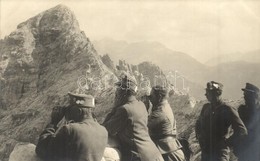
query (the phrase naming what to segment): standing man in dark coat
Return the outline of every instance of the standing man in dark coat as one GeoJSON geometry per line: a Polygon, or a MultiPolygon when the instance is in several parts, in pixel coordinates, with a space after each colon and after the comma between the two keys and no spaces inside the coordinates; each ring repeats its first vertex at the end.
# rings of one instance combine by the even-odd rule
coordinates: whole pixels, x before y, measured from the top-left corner
{"type": "Polygon", "coordinates": [[[117,89],[116,88],[115,102],[114,104],[115,106],[111,113],[108,115],[103,124],[106,128],[109,134],[115,137],[117,137],[121,145],[122,161],[164,161],[159,151],[149,136],[147,124],[148,118],[148,114],[145,106],[142,102],[137,100],[135,96],[137,89],[137,84],[135,78],[125,73],[121,77],[120,81],[116,83],[117,89]]]}
{"type": "Polygon", "coordinates": [[[202,151],[201,156],[201,161],[229,161],[229,146],[233,146],[234,144],[238,142],[247,135],[247,131],[245,126],[239,116],[237,111],[222,101],[221,97],[223,84],[212,81],[207,83],[206,94],[207,100],[208,98],[209,103],[205,104],[202,109],[199,118],[196,123],[196,136],[199,142],[202,151]],[[229,137],[230,134],[229,129],[231,126],[233,130],[233,135],[229,137]]]}
{"type": "Polygon", "coordinates": [[[184,161],[185,159],[183,151],[181,149],[182,147],[180,143],[177,139],[177,136],[176,121],[173,114],[172,110],[167,100],[168,90],[165,88],[161,86],[155,86],[154,88],[153,86],[151,93],[149,97],[153,105],[152,107],[152,111],[149,117],[148,122],[149,133],[152,139],[161,153],[164,159],[164,161],[184,161]]]}
{"type": "Polygon", "coordinates": [[[103,155],[107,142],[108,134],[105,128],[97,123],[92,116],[92,110],[95,106],[93,96],[89,95],[81,94],[75,94],[69,93],[71,102],[69,107],[63,107],[55,108],[52,113],[51,117],[51,121],[40,136],[36,149],[36,153],[39,157],[49,161],[99,161],[102,159],[103,155]],[[57,130],[57,124],[65,114],[65,118],[69,123],[63,126],[57,130]]]}
{"type": "Polygon", "coordinates": [[[244,91],[244,95],[245,105],[240,105],[239,109],[238,110],[240,117],[244,123],[248,131],[248,136],[239,144],[237,148],[234,149],[238,158],[239,161],[260,161],[260,105],[259,94],[260,96],[259,88],[252,84],[248,83],[246,83],[246,87],[242,89],[244,91]]]}

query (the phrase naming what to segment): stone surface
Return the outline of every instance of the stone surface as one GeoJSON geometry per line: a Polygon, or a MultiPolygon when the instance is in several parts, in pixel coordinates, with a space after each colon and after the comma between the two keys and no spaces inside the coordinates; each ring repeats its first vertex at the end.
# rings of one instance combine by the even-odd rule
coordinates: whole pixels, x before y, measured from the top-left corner
{"type": "MultiPolygon", "coordinates": [[[[36,145],[29,143],[17,143],[14,148],[9,157],[9,161],[44,161],[38,157],[37,156],[35,152],[36,145]]],[[[104,156],[102,159],[102,161],[119,161],[121,157],[121,155],[118,149],[110,147],[106,147],[105,151],[104,152],[104,156]]]]}
{"type": "Polygon", "coordinates": [[[36,156],[35,150],[36,146],[34,144],[26,143],[19,143],[15,145],[14,149],[10,155],[9,160],[10,161],[42,161],[41,159],[36,156]]]}

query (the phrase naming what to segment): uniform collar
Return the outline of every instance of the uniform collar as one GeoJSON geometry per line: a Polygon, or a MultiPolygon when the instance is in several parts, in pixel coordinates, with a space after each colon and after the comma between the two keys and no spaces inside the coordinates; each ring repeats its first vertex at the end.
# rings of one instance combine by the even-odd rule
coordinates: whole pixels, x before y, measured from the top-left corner
{"type": "Polygon", "coordinates": [[[135,96],[130,96],[129,98],[128,96],[127,102],[132,102],[137,100],[135,96]]]}
{"type": "Polygon", "coordinates": [[[211,107],[215,108],[215,109],[219,107],[224,104],[225,104],[223,100],[220,98],[217,102],[213,104],[214,103],[211,103],[211,107]]]}
{"type": "Polygon", "coordinates": [[[86,118],[80,122],[84,122],[95,121],[94,118],[90,117],[86,118]]]}

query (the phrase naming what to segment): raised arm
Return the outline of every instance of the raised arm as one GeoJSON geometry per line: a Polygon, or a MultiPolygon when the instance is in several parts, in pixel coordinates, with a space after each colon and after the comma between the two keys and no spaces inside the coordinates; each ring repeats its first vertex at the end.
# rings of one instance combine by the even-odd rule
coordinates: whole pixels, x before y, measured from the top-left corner
{"type": "Polygon", "coordinates": [[[68,143],[68,130],[66,126],[63,126],[56,134],[56,129],[53,124],[49,124],[42,133],[39,138],[38,145],[37,143],[36,149],[36,153],[40,158],[47,159],[52,159],[52,160],[58,157],[66,157],[67,148],[66,143],[68,143]]]}

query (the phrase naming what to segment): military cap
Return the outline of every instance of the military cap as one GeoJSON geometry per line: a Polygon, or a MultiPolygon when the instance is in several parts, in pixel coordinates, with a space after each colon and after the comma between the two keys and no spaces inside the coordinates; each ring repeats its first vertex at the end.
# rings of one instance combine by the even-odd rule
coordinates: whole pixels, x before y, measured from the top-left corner
{"type": "Polygon", "coordinates": [[[69,91],[68,95],[69,95],[71,100],[71,104],[75,105],[79,107],[86,108],[94,108],[95,106],[95,100],[93,96],[92,95],[80,94],[70,93],[69,91]]]}
{"type": "Polygon", "coordinates": [[[246,83],[246,87],[241,89],[244,91],[256,93],[258,94],[259,92],[259,88],[256,86],[250,83],[246,83]]]}
{"type": "Polygon", "coordinates": [[[207,83],[207,88],[205,89],[209,90],[213,90],[222,91],[223,89],[223,84],[219,83],[220,82],[211,81],[207,83]]]}
{"type": "Polygon", "coordinates": [[[124,72],[119,76],[119,80],[116,84],[115,82],[115,85],[122,88],[123,89],[131,90],[135,92],[137,91],[137,82],[134,76],[132,76],[128,73],[124,72]]]}

